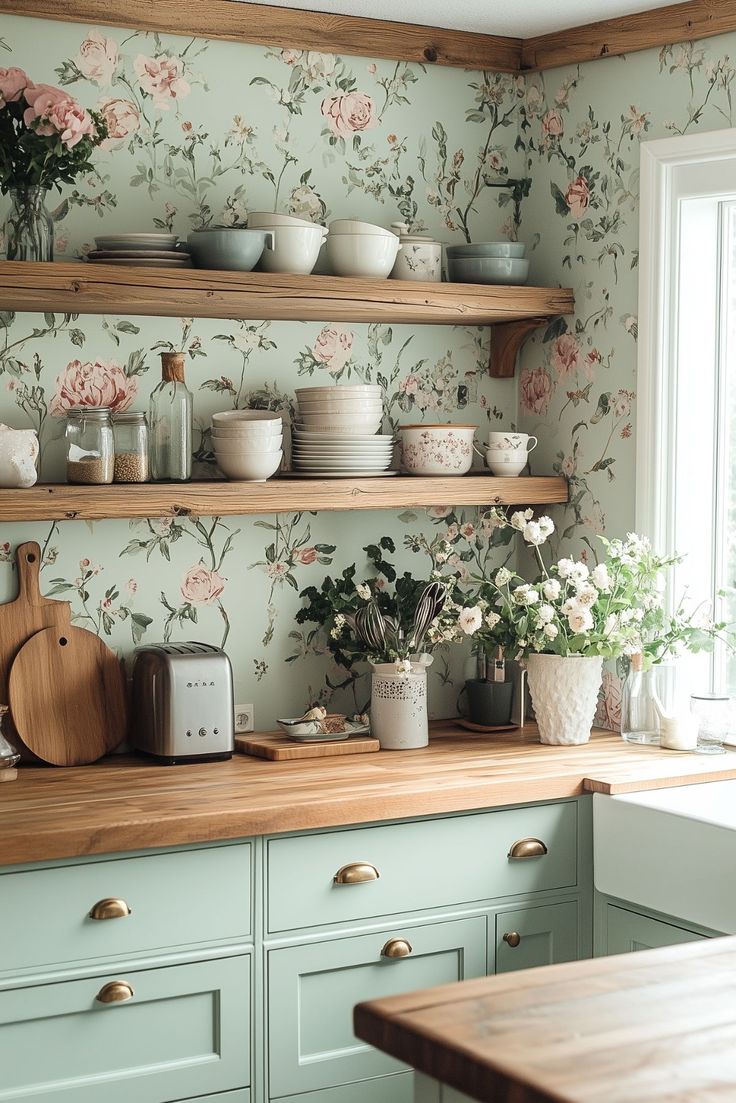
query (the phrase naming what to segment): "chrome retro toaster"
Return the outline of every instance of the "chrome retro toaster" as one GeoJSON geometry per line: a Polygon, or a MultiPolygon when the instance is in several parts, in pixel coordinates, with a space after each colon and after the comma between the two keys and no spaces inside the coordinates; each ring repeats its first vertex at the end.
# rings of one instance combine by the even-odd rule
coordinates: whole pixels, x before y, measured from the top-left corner
{"type": "Polygon", "coordinates": [[[228,656],[219,647],[197,642],[147,644],[136,649],[132,677],[133,704],[130,742],[137,749],[166,764],[230,758],[234,748],[234,715],[232,671],[228,656]]]}

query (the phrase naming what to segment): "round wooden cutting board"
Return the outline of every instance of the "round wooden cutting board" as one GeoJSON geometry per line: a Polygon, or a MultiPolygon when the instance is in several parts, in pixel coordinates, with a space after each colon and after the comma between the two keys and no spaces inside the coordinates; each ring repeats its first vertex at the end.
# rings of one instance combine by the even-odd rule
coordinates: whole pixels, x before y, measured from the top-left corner
{"type": "Polygon", "coordinates": [[[118,746],[126,734],[126,705],[124,675],[117,657],[95,634],[80,628],[50,628],[37,632],[19,651],[12,665],[9,682],[10,705],[16,728],[26,746],[45,762],[60,766],[84,765],[95,761],[118,746]]]}

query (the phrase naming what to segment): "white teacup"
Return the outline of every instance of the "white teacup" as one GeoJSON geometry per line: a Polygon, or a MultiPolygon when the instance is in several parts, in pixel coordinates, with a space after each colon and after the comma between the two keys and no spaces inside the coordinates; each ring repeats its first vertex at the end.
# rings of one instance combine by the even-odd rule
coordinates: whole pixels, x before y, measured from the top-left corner
{"type": "Polygon", "coordinates": [[[487,449],[494,451],[509,452],[521,451],[525,453],[531,452],[537,445],[538,441],[536,437],[521,433],[511,432],[491,432],[488,436],[487,449]]]}
{"type": "Polygon", "coordinates": [[[499,460],[497,453],[489,449],[486,453],[486,462],[491,473],[497,477],[515,477],[521,474],[528,461],[526,453],[518,451],[512,454],[521,457],[515,460],[499,460]]]}

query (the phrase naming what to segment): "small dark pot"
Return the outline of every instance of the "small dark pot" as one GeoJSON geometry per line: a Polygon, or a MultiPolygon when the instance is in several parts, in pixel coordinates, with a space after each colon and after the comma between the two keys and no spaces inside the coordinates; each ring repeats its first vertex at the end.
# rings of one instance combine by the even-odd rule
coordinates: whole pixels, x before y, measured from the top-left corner
{"type": "Polygon", "coordinates": [[[510,681],[495,683],[477,679],[472,679],[465,682],[468,704],[468,718],[471,722],[485,726],[496,726],[507,725],[510,721],[513,698],[514,683],[510,681]]]}

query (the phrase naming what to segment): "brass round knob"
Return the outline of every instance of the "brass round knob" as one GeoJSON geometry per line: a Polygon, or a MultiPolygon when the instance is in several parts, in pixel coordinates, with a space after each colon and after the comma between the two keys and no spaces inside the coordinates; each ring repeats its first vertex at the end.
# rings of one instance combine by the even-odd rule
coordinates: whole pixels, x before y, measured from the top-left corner
{"type": "Polygon", "coordinates": [[[379,872],[375,866],[366,862],[354,862],[343,866],[338,870],[333,879],[335,884],[344,885],[364,883],[376,880],[380,877],[379,872]]]}
{"type": "Polygon", "coordinates": [[[391,959],[408,957],[413,951],[412,945],[406,940],[398,938],[388,940],[381,951],[381,955],[391,959]]]}
{"type": "Polygon", "coordinates": [[[133,988],[127,981],[112,981],[103,986],[96,998],[97,1002],[108,1004],[126,1001],[132,999],[135,993],[133,988]]]}
{"type": "Polygon", "coordinates": [[[131,910],[127,903],[123,900],[118,898],[104,898],[94,904],[89,913],[89,918],[96,920],[105,920],[126,917],[131,914],[131,910]]]}
{"type": "Polygon", "coordinates": [[[515,931],[503,933],[503,940],[512,948],[518,947],[521,941],[521,935],[515,931]]]}

